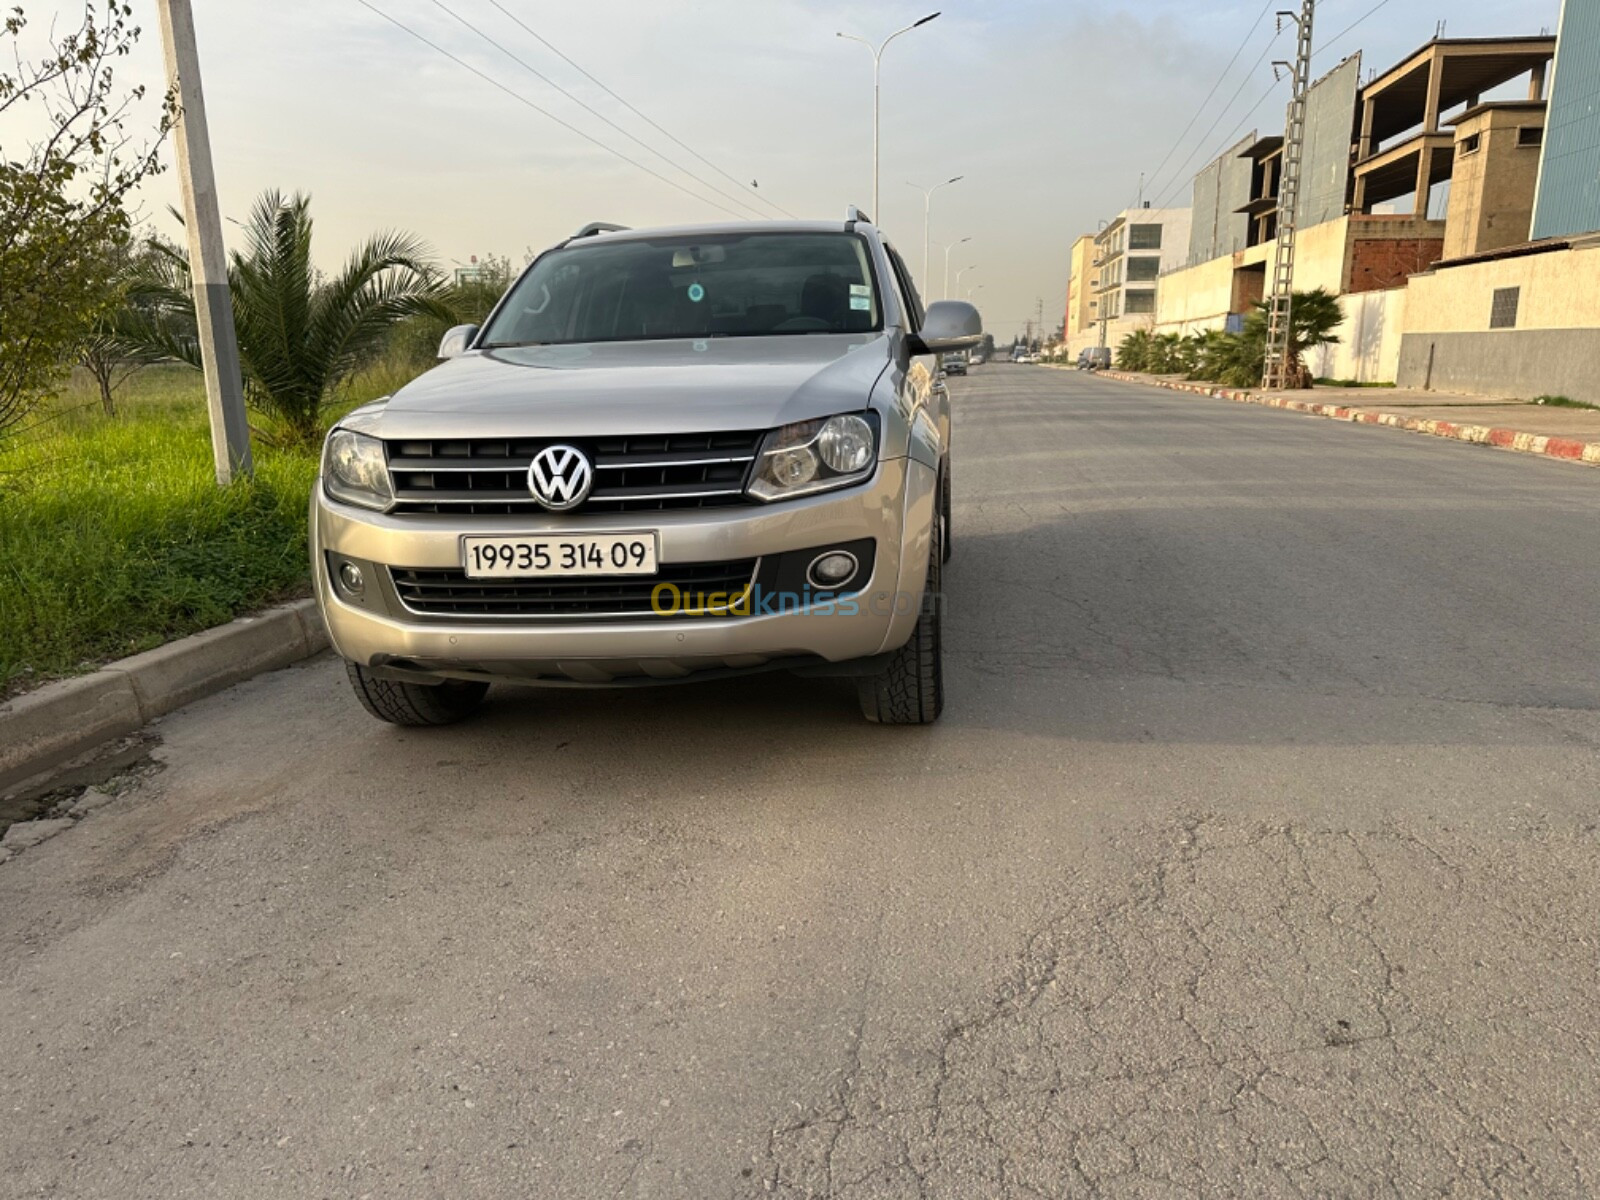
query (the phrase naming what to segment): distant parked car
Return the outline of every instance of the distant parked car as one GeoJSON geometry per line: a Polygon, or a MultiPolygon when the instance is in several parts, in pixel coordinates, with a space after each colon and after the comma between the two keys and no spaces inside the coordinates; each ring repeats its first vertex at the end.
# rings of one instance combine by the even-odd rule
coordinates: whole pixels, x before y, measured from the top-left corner
{"type": "Polygon", "coordinates": [[[1111,351],[1109,347],[1088,347],[1081,350],[1078,356],[1076,365],[1079,370],[1096,370],[1109,368],[1111,364],[1111,351]]]}
{"type": "Polygon", "coordinates": [[[982,366],[986,361],[986,356],[980,353],[975,353],[971,355],[970,362],[970,366],[982,366]]]}
{"type": "Polygon", "coordinates": [[[947,353],[942,356],[943,367],[946,375],[960,375],[964,376],[968,374],[968,364],[966,354],[960,351],[947,353]]]}

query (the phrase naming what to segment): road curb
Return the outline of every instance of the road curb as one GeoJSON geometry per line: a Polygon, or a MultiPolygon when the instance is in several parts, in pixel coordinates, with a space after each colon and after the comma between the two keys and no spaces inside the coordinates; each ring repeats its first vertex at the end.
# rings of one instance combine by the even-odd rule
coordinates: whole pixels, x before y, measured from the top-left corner
{"type": "Polygon", "coordinates": [[[1100,370],[1097,376],[1128,382],[1357,423],[1377,425],[1589,465],[1600,465],[1600,443],[1531,433],[1496,427],[1417,418],[1377,410],[1297,400],[1287,397],[1261,394],[1250,390],[1223,388],[1201,383],[1151,378],[1112,370],[1100,370]]]}
{"type": "Polygon", "coordinates": [[[49,684],[0,705],[0,790],[64,763],[103,743],[131,733],[157,717],[251,677],[308,658],[329,645],[314,599],[306,599],[243,618],[119,661],[89,675],[49,684]]]}

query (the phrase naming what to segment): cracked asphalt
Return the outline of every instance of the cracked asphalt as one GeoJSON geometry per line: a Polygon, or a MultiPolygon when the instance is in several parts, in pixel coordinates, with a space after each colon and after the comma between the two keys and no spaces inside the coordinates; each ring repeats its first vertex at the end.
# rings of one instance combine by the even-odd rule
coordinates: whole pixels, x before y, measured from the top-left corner
{"type": "Polygon", "coordinates": [[[1590,1196],[1600,1189],[1600,629],[1600,471],[1033,367],[990,365],[957,382],[955,557],[946,572],[950,706],[937,728],[893,731],[864,725],[839,682],[772,677],[621,694],[496,690],[482,718],[449,731],[397,732],[365,717],[329,658],[259,678],[161,721],[158,771],[61,834],[0,866],[0,1195],[24,1197],[732,1197],[1590,1196]]]}

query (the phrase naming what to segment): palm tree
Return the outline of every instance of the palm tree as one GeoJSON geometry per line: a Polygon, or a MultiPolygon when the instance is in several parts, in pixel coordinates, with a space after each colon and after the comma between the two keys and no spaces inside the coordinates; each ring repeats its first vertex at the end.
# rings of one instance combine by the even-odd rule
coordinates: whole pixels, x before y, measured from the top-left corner
{"type": "Polygon", "coordinates": [[[1296,388],[1311,387],[1310,371],[1302,362],[1305,351],[1327,344],[1338,344],[1341,340],[1334,331],[1344,322],[1344,314],[1337,297],[1321,287],[1311,291],[1294,293],[1292,298],[1288,377],[1296,388]]]}
{"type": "Polygon", "coordinates": [[[1121,369],[1138,372],[1148,370],[1150,366],[1151,352],[1151,336],[1147,330],[1137,329],[1126,335],[1116,349],[1116,366],[1121,369]]]}
{"type": "MultiPolygon", "coordinates": [[[[1269,325],[1269,304],[1259,301],[1246,318],[1241,332],[1208,336],[1200,346],[1196,366],[1191,376],[1234,387],[1257,388],[1262,383],[1269,325]]],[[[1303,356],[1309,349],[1341,341],[1335,331],[1345,319],[1337,297],[1320,287],[1308,292],[1294,292],[1292,302],[1289,379],[1293,388],[1310,387],[1309,371],[1303,365],[1303,356]]]]}
{"type": "Polygon", "coordinates": [[[1175,333],[1152,334],[1149,344],[1149,351],[1146,369],[1153,374],[1170,374],[1180,371],[1181,336],[1175,333]]]}
{"type": "MultiPolygon", "coordinates": [[[[298,192],[286,199],[274,189],[259,197],[244,228],[246,249],[230,254],[229,281],[247,402],[279,423],[290,441],[313,443],[322,432],[324,410],[332,394],[378,352],[389,330],[410,315],[422,313],[448,321],[452,315],[442,302],[443,282],[428,263],[425,243],[399,231],[379,233],[357,247],[338,274],[326,279],[313,267],[309,197],[298,192]]],[[[170,246],[131,293],[149,315],[130,324],[129,342],[200,367],[187,259],[170,246]]]]}

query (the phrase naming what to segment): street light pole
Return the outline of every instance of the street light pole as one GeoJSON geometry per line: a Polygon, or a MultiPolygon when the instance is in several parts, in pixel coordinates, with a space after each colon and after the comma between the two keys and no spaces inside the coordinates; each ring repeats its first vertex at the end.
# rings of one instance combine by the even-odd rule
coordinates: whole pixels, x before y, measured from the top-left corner
{"type": "Polygon", "coordinates": [[[908,185],[924,193],[925,201],[924,242],[924,255],[922,277],[924,287],[928,286],[931,209],[931,195],[940,188],[960,181],[965,176],[959,175],[925,189],[917,184],[907,181],[908,185]]]}
{"type": "Polygon", "coordinates": [[[881,90],[880,85],[880,70],[882,54],[894,39],[937,18],[941,13],[937,11],[905,27],[894,32],[875,48],[872,43],[861,37],[838,32],[837,37],[858,42],[866,46],[873,55],[874,66],[873,151],[872,219],[877,222],[883,217],[879,209],[879,167],[881,90]]]}
{"type": "Polygon", "coordinates": [[[230,296],[218,198],[213,171],[190,0],[158,0],[168,84],[175,89],[179,110],[174,129],[199,341],[209,412],[217,483],[227,485],[236,475],[249,476],[253,469],[236,333],[230,296]]]}
{"type": "MultiPolygon", "coordinates": [[[[973,240],[970,236],[943,247],[945,253],[944,278],[942,293],[942,298],[946,299],[950,298],[950,277],[949,273],[950,261],[950,252],[956,246],[964,244],[973,240]]],[[[959,271],[956,283],[959,289],[959,271]]],[[[969,267],[962,270],[974,269],[969,267]]]]}
{"type": "Polygon", "coordinates": [[[977,265],[973,264],[958,270],[956,277],[956,286],[959,293],[961,276],[968,271],[977,269],[977,265]]]}

